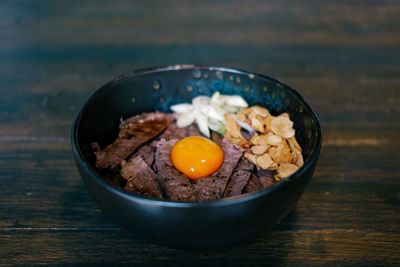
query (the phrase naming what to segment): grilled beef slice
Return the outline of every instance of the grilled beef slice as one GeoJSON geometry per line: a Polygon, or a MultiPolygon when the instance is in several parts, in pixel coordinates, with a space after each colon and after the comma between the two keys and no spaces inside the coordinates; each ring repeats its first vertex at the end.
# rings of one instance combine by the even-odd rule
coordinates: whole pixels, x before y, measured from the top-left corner
{"type": "Polygon", "coordinates": [[[248,182],[243,191],[243,193],[252,193],[257,191],[263,188],[267,188],[272,186],[275,182],[274,176],[275,172],[274,171],[264,170],[260,168],[257,168],[254,174],[253,173],[248,181],[248,182]]]}
{"type": "Polygon", "coordinates": [[[211,131],[211,140],[218,144],[219,145],[221,145],[223,137],[221,135],[214,131],[211,131]]]}
{"type": "Polygon", "coordinates": [[[174,201],[196,201],[197,199],[196,193],[192,185],[187,177],[183,174],[177,171],[173,166],[170,157],[170,153],[173,146],[178,140],[174,139],[167,141],[165,139],[161,139],[157,144],[155,159],[155,164],[157,171],[157,179],[167,198],[174,201]]]}
{"type": "MultiPolygon", "coordinates": [[[[171,124],[173,117],[169,114],[157,112],[151,113],[144,113],[130,118],[120,123],[120,130],[118,138],[111,144],[107,146],[104,150],[95,151],[96,161],[96,167],[99,169],[110,168],[114,168],[119,165],[121,161],[125,159],[132,153],[142,144],[157,136],[171,124]]],[[[95,143],[93,146],[96,147],[95,143]]]]}
{"type": "Polygon", "coordinates": [[[121,176],[127,181],[124,189],[127,191],[132,192],[154,198],[163,199],[162,194],[154,173],[151,169],[141,157],[139,156],[130,159],[128,162],[122,162],[121,176]]]}
{"type": "Polygon", "coordinates": [[[159,139],[164,139],[168,141],[168,140],[175,139],[183,139],[181,138],[187,137],[187,128],[179,128],[176,123],[177,122],[172,122],[167,128],[160,136],[159,139]]]}
{"type": "Polygon", "coordinates": [[[187,127],[187,131],[186,135],[189,136],[202,136],[202,135],[199,130],[197,126],[198,125],[193,124],[187,127]]]}
{"type": "Polygon", "coordinates": [[[137,149],[131,157],[132,159],[138,156],[140,156],[145,162],[149,167],[151,167],[154,161],[156,146],[157,140],[155,140],[147,144],[142,145],[139,149],[137,149]]]}
{"type": "Polygon", "coordinates": [[[263,188],[266,188],[271,186],[275,183],[274,174],[276,174],[272,171],[264,170],[260,168],[257,168],[256,174],[259,179],[260,183],[262,184],[263,188]]]}
{"type": "Polygon", "coordinates": [[[224,152],[224,160],[223,164],[220,169],[210,176],[202,178],[194,182],[193,185],[195,189],[200,200],[210,200],[217,199],[221,198],[226,186],[229,179],[237,165],[244,151],[238,146],[223,138],[222,144],[222,148],[224,152]]]}
{"type": "Polygon", "coordinates": [[[254,174],[253,173],[248,181],[248,182],[243,191],[243,193],[252,193],[257,191],[264,187],[263,186],[261,183],[259,178],[254,174]]]}
{"type": "Polygon", "coordinates": [[[238,165],[232,175],[225,189],[224,196],[225,197],[229,197],[236,196],[242,194],[242,192],[247,183],[250,178],[255,165],[244,157],[243,155],[238,165]]]}

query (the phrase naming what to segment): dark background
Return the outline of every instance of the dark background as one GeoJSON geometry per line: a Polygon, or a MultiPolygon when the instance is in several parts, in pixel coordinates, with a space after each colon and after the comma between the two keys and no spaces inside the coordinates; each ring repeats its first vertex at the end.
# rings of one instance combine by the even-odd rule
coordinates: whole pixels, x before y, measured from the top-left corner
{"type": "Polygon", "coordinates": [[[75,265],[100,266],[120,264],[206,266],[211,264],[248,265],[400,265],[400,119],[400,1],[247,1],[140,1],[15,1],[1,0],[0,5],[0,266],[57,265],[75,265]],[[139,241],[115,224],[102,213],[88,194],[79,177],[70,152],[69,133],[73,118],[83,101],[95,90],[118,75],[134,69],[176,63],[192,63],[243,68],[271,76],[298,89],[312,105],[320,116],[325,136],[320,161],[313,179],[297,206],[276,229],[246,244],[220,250],[192,252],[169,249],[139,241]]]}

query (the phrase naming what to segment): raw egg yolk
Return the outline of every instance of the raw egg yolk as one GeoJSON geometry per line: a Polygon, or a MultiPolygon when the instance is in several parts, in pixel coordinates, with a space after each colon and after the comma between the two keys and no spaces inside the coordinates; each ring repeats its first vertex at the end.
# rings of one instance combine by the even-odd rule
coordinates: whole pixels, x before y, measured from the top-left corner
{"type": "Polygon", "coordinates": [[[197,136],[190,136],[178,141],[173,147],[171,153],[171,160],[175,168],[191,179],[194,180],[210,175],[220,168],[224,159],[224,154],[220,146],[219,146],[208,138],[197,136]]]}

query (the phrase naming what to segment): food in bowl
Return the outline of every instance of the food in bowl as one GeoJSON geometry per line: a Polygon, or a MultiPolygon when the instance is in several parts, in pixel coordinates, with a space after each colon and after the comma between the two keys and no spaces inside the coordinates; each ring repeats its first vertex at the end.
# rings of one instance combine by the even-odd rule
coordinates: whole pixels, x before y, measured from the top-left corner
{"type": "MultiPolygon", "coordinates": [[[[187,249],[199,249],[226,248],[230,245],[246,242],[255,237],[260,238],[266,231],[270,230],[290,212],[301,197],[312,178],[320,153],[322,137],[322,132],[317,115],[300,93],[276,80],[266,76],[232,68],[185,65],[175,65],[132,71],[122,75],[109,82],[93,93],[84,104],[78,113],[71,132],[71,143],[73,155],[83,182],[91,195],[102,210],[116,222],[130,230],[136,238],[169,247],[187,249]],[[268,188],[260,189],[254,193],[224,198],[214,201],[174,201],[152,197],[144,197],[140,194],[127,192],[123,188],[127,182],[121,175],[121,164],[113,168],[95,169],[96,161],[91,144],[95,140],[103,150],[117,138],[120,124],[119,117],[128,118],[133,115],[158,110],[171,114],[170,107],[178,103],[192,103],[193,98],[202,95],[211,95],[218,91],[227,95],[242,95],[250,106],[257,105],[265,107],[275,116],[284,112],[288,113],[296,131],[296,139],[301,146],[304,165],[289,177],[284,179],[268,188]]],[[[177,120],[173,117],[175,121],[163,131],[161,135],[185,133],[179,140],[185,137],[189,131],[200,131],[194,124],[182,129],[176,126],[177,120]]],[[[142,150],[154,151],[156,147],[141,146],[135,153],[150,154],[142,150]]],[[[146,162],[154,161],[154,157],[140,157],[146,162]]],[[[210,136],[223,138],[212,130],[210,136]]],[[[242,132],[243,137],[248,138],[246,130],[242,132]]],[[[257,171],[263,172],[261,168],[252,171],[260,175],[257,171]]],[[[148,143],[158,142],[156,137],[148,143]]],[[[246,187],[254,186],[250,182],[246,187]]],[[[124,161],[129,162],[130,156],[124,161]]],[[[140,167],[147,169],[145,164],[140,167]]]]}
{"type": "Polygon", "coordinates": [[[191,103],[182,103],[171,106],[172,113],[155,112],[143,113],[121,121],[118,136],[114,141],[103,149],[94,141],[92,145],[96,159],[96,168],[101,171],[108,170],[108,176],[127,191],[153,198],[184,202],[205,201],[238,196],[269,187],[297,171],[304,164],[302,150],[296,139],[294,126],[287,112],[273,117],[267,108],[259,106],[248,106],[247,102],[239,95],[222,95],[218,91],[211,96],[196,96],[191,103]]]}

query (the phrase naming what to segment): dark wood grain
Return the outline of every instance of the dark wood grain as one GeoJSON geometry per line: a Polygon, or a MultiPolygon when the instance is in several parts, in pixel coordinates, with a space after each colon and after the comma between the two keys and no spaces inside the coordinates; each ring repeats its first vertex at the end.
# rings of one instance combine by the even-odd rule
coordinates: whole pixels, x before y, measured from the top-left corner
{"type": "Polygon", "coordinates": [[[400,105],[400,3],[396,1],[250,1],[245,4],[241,1],[66,1],[7,1],[0,2],[0,266],[21,266],[44,265],[64,266],[163,265],[199,266],[232,264],[240,266],[286,265],[297,266],[324,265],[345,265],[360,266],[375,265],[398,266],[400,261],[400,105]],[[229,248],[212,251],[180,251],[159,247],[136,239],[101,212],[84,188],[72,159],[69,143],[69,132],[75,114],[82,103],[94,90],[115,77],[130,70],[152,66],[178,63],[192,63],[238,67],[269,75],[298,89],[312,105],[320,116],[324,132],[323,148],[315,175],[295,209],[271,233],[263,233],[255,241],[229,248]]]}
{"type": "Polygon", "coordinates": [[[23,266],[27,264],[53,264],[57,262],[70,266],[80,264],[96,266],[111,266],[116,262],[126,265],[155,266],[165,265],[170,266],[182,265],[187,266],[198,266],[223,265],[230,262],[236,266],[271,265],[286,265],[305,266],[326,264],[341,265],[358,264],[362,266],[367,265],[397,265],[400,256],[391,253],[397,250],[397,243],[400,237],[400,233],[390,233],[373,231],[369,232],[352,230],[320,230],[282,231],[277,230],[268,234],[261,235],[259,239],[242,246],[216,251],[203,251],[199,252],[174,250],[162,248],[139,241],[119,230],[102,230],[92,231],[81,231],[33,232],[27,233],[22,231],[14,235],[5,234],[1,239],[9,245],[3,250],[5,256],[13,259],[12,264],[23,266]],[[25,251],[19,258],[14,248],[18,246],[20,251],[25,251]],[[87,242],[77,242],[77,236],[87,242]]]}

